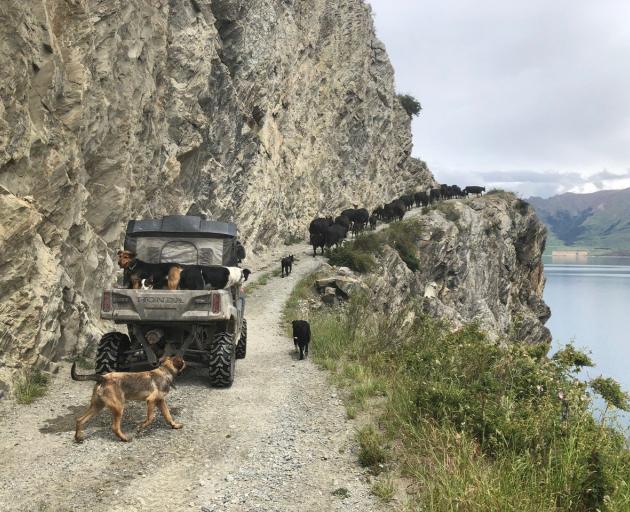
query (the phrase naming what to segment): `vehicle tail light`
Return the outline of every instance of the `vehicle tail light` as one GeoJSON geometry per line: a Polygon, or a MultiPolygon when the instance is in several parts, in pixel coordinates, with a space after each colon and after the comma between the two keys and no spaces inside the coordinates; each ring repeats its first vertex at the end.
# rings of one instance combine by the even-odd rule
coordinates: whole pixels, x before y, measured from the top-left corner
{"type": "Polygon", "coordinates": [[[221,298],[220,294],[216,293],[215,293],[213,294],[212,295],[212,313],[216,314],[220,313],[221,309],[221,298]]]}
{"type": "Polygon", "coordinates": [[[111,312],[112,310],[112,305],[111,292],[107,291],[104,291],[102,296],[101,309],[104,312],[111,312]]]}

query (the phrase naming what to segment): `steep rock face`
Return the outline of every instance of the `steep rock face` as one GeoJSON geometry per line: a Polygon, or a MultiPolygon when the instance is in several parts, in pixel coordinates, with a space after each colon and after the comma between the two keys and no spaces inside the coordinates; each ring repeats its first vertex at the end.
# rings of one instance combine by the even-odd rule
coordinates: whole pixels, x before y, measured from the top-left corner
{"type": "Polygon", "coordinates": [[[96,317],[99,290],[113,278],[112,252],[119,246],[127,219],[189,212],[237,222],[249,248],[272,243],[289,235],[302,235],[308,219],[317,214],[334,212],[353,203],[371,207],[404,191],[434,183],[424,163],[412,158],[409,119],[395,97],[392,69],[383,46],[375,37],[369,8],[358,0],[38,0],[0,3],[0,203],[3,214],[0,224],[0,382],[9,380],[12,369],[28,363],[45,366],[94,339],[102,328],[96,317]]]}
{"type": "Polygon", "coordinates": [[[456,327],[475,321],[492,337],[530,343],[548,343],[552,338],[545,324],[551,314],[543,300],[544,278],[542,259],[545,244],[546,230],[529,205],[509,193],[496,193],[481,198],[443,202],[414,220],[417,224],[416,257],[419,263],[418,271],[412,272],[394,249],[386,247],[379,259],[378,277],[372,286],[375,297],[383,308],[394,312],[410,300],[420,300],[428,314],[446,319],[456,327]]]}

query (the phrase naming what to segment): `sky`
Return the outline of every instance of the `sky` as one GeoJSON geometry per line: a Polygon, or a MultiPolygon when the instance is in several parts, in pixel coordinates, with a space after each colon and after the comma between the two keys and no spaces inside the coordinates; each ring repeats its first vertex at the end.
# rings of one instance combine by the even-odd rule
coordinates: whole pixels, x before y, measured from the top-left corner
{"type": "Polygon", "coordinates": [[[630,0],[368,0],[374,10],[377,35],[385,44],[395,70],[398,92],[411,94],[421,102],[423,110],[413,122],[414,155],[426,161],[439,182],[464,186],[478,184],[517,191],[523,197],[537,195],[545,197],[564,192],[591,192],[603,189],[630,187],[630,0]]]}

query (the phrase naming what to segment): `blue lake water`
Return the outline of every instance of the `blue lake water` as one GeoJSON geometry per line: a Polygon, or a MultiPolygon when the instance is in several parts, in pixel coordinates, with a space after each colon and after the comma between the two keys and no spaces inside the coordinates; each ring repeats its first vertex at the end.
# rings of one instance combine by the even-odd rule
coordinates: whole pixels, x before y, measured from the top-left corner
{"type": "MultiPolygon", "coordinates": [[[[627,367],[630,360],[630,258],[589,258],[587,262],[554,261],[550,259],[545,261],[545,274],[547,278],[544,297],[546,302],[551,308],[552,316],[547,325],[553,336],[553,350],[566,343],[573,342],[575,346],[591,352],[591,357],[596,364],[594,368],[585,369],[581,376],[588,379],[602,375],[616,379],[625,391],[630,391],[630,372],[627,367]]],[[[622,420],[626,425],[630,425],[630,415],[624,413],[622,420]]]]}

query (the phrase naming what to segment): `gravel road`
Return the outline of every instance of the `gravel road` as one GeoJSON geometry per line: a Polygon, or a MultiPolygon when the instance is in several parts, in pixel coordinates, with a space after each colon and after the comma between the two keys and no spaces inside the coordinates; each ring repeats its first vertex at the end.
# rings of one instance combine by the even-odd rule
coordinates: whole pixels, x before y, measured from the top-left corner
{"type": "Polygon", "coordinates": [[[322,260],[309,256],[305,245],[300,246],[299,260],[290,278],[275,277],[249,295],[246,313],[249,334],[247,359],[238,361],[235,383],[230,389],[219,390],[208,388],[203,370],[188,371],[180,377],[167,399],[175,420],[184,423],[183,430],[171,430],[160,415],[150,428],[137,435],[134,428],[144,419],[145,409],[143,403],[127,403],[122,428],[133,437],[130,443],[119,442],[110,430],[110,412],[103,412],[88,425],[84,444],[73,443],[74,417],[88,405],[92,383],[70,381],[68,363],[53,379],[48,395],[29,406],[20,406],[9,400],[0,401],[0,510],[38,511],[193,511],[370,511],[384,508],[370,494],[367,474],[356,464],[355,423],[347,420],[342,402],[327,380],[327,374],[308,361],[297,361],[291,340],[284,335],[280,324],[282,308],[297,280],[318,268],[322,260]],[[332,494],[338,488],[346,488],[350,495],[345,499],[332,494]]]}

